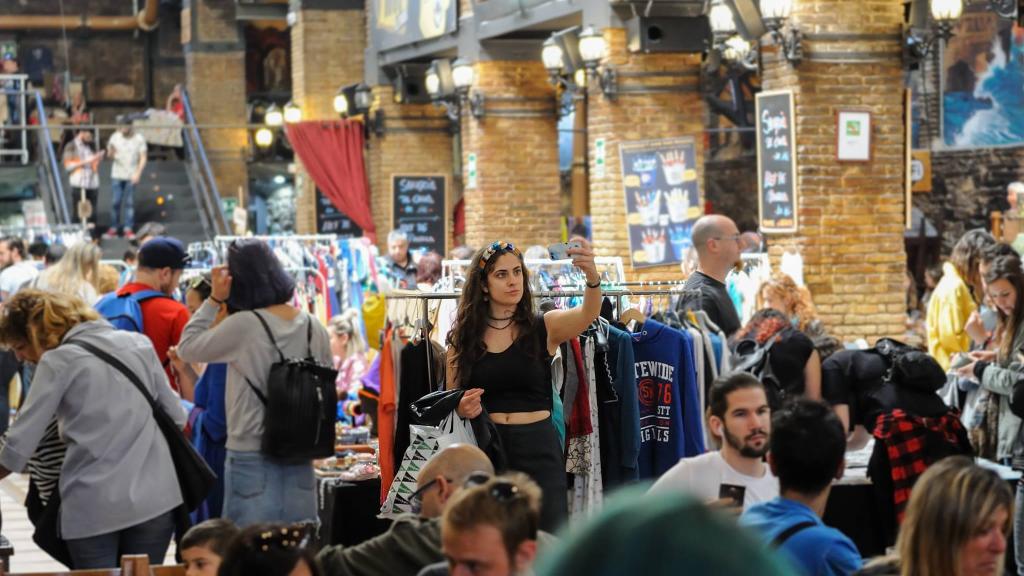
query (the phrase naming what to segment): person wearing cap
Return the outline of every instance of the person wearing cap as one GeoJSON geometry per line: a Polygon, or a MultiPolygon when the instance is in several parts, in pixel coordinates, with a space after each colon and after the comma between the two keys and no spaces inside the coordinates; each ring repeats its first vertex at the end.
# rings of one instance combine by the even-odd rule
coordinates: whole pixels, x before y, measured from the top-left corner
{"type": "Polygon", "coordinates": [[[123,232],[123,236],[130,240],[134,238],[134,195],[135,187],[139,182],[147,161],[147,144],[142,135],[134,132],[130,121],[123,115],[117,118],[121,128],[108,139],[107,150],[108,156],[113,160],[111,172],[112,186],[112,210],[111,225],[104,237],[116,237],[120,228],[123,232]],[[122,208],[124,217],[122,222],[122,208]]]}
{"type": "Polygon", "coordinates": [[[167,348],[178,345],[183,329],[190,319],[187,307],[171,297],[178,286],[182,271],[190,259],[182,243],[177,239],[170,237],[159,237],[151,240],[141,247],[138,252],[138,266],[135,272],[135,279],[116,291],[119,296],[147,290],[156,290],[167,295],[167,298],[150,298],[140,302],[143,319],[143,331],[150,339],[173,388],[178,391],[177,383],[171,371],[167,348]]]}

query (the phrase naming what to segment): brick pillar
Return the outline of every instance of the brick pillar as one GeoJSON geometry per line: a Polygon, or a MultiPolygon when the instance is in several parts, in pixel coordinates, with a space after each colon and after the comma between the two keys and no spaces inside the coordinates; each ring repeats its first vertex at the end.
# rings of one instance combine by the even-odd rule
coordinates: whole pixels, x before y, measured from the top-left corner
{"type": "Polygon", "coordinates": [[[246,149],[248,145],[245,82],[245,45],[235,18],[235,0],[187,0],[182,15],[182,39],[185,51],[187,85],[197,123],[238,126],[235,128],[202,129],[201,134],[214,174],[220,194],[225,197],[236,197],[239,186],[247,191],[246,149]]]}
{"type": "Polygon", "coordinates": [[[430,104],[400,104],[395,102],[393,89],[389,86],[376,86],[374,90],[374,112],[383,114],[385,129],[383,134],[371,136],[366,154],[371,191],[371,206],[377,233],[377,243],[382,251],[386,249],[387,235],[392,228],[393,202],[392,175],[425,175],[438,174],[447,176],[447,243],[449,251],[453,246],[453,210],[457,196],[453,172],[453,138],[449,122],[444,112],[430,104]]]}
{"type": "Polygon", "coordinates": [[[463,180],[465,186],[466,244],[476,248],[496,240],[507,240],[519,246],[544,245],[557,241],[560,235],[561,200],[556,117],[553,111],[555,95],[539,57],[536,61],[483,61],[476,64],[476,79],[474,90],[491,99],[486,107],[496,114],[474,119],[467,108],[462,111],[463,180]],[[477,159],[477,180],[475,188],[470,188],[468,154],[475,154],[477,159]],[[516,110],[518,117],[498,116],[498,110],[516,110]]]}
{"type": "Polygon", "coordinates": [[[772,235],[768,240],[775,264],[785,249],[799,249],[804,259],[804,277],[824,322],[835,335],[847,340],[863,337],[870,340],[904,334],[905,292],[903,287],[906,258],[904,243],[904,89],[899,35],[903,18],[903,0],[879,0],[867,3],[838,0],[796,0],[791,21],[812,38],[804,41],[805,58],[798,68],[790,65],[769,45],[763,56],[763,89],[794,91],[799,201],[799,231],[793,235],[772,235]],[[839,163],[836,159],[836,112],[844,107],[872,112],[872,161],[865,163],[839,163]],[[843,35],[864,35],[864,39],[813,41],[813,34],[835,33],[836,22],[843,22],[843,35]],[[848,54],[856,53],[871,59],[858,61],[848,54]],[[828,62],[829,51],[841,53],[828,62]]]}
{"type": "MultiPolygon", "coordinates": [[[[626,220],[627,214],[620,162],[620,144],[637,141],[689,136],[695,139],[698,175],[704,172],[703,132],[706,110],[698,88],[701,54],[653,54],[631,53],[627,50],[625,29],[606,29],[604,34],[608,44],[607,61],[619,74],[619,86],[646,87],[691,85],[693,90],[620,94],[614,100],[605,97],[594,79],[589,82],[588,117],[590,209],[595,249],[599,256],[618,256],[622,258],[630,278],[645,280],[678,280],[681,273],[678,264],[639,269],[631,269],[629,237],[626,220]],[[601,175],[595,164],[595,143],[599,138],[605,141],[605,175],[601,175]],[[648,76],[632,76],[638,72],[648,76]]],[[[700,190],[703,197],[703,177],[700,190]]]]}
{"type": "MultiPolygon", "coordinates": [[[[304,120],[326,120],[339,118],[333,107],[333,100],[339,87],[360,82],[363,76],[364,51],[367,43],[365,17],[363,10],[345,9],[308,9],[299,7],[295,24],[291,28],[291,51],[293,99],[301,107],[304,120]]],[[[296,156],[297,173],[296,230],[300,233],[316,233],[316,203],[315,186],[296,156]]]]}

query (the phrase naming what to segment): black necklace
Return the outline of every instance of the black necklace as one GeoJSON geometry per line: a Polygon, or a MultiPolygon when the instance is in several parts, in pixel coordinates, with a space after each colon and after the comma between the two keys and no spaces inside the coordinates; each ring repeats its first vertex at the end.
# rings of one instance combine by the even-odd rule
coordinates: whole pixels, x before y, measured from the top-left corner
{"type": "Polygon", "coordinates": [[[488,318],[492,320],[496,320],[503,321],[510,320],[514,318],[514,316],[507,317],[503,318],[495,317],[488,314],[488,318]]]}
{"type": "Polygon", "coordinates": [[[514,319],[510,318],[507,323],[503,326],[499,327],[494,325],[489,322],[487,323],[490,328],[497,330],[504,330],[508,328],[514,323],[514,319]]]}

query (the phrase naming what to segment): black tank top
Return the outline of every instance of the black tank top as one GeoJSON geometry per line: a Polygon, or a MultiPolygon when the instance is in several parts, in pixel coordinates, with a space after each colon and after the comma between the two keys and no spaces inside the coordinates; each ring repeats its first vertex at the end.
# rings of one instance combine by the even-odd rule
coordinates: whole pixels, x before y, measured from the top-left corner
{"type": "Polygon", "coordinates": [[[542,315],[536,319],[532,333],[518,339],[504,351],[497,353],[487,352],[473,366],[467,388],[481,388],[485,390],[481,402],[488,412],[497,413],[531,412],[552,409],[552,386],[550,374],[550,357],[547,350],[547,332],[542,315]]]}

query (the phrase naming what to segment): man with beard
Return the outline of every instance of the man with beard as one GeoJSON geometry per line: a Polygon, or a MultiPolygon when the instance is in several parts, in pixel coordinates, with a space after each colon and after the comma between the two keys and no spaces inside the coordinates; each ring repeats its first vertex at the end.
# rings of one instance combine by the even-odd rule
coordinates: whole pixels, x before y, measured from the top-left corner
{"type": "Polygon", "coordinates": [[[681,460],[661,477],[651,489],[651,493],[681,492],[689,494],[705,502],[720,501],[723,506],[741,506],[745,509],[755,504],[773,499],[779,495],[778,482],[763,460],[768,449],[771,426],[771,415],[763,384],[749,373],[736,373],[717,379],[710,390],[709,421],[710,430],[721,442],[721,449],[681,460]]]}
{"type": "Polygon", "coordinates": [[[798,399],[777,412],[773,418],[773,429],[768,460],[772,473],[778,476],[781,492],[780,496],[771,501],[752,506],[741,516],[740,523],[759,534],[764,542],[789,557],[795,567],[801,568],[801,575],[848,575],[861,569],[862,559],[854,543],[839,530],[826,526],[822,520],[833,480],[842,478],[845,468],[846,433],[841,422],[828,405],[807,399],[798,399]]]}

